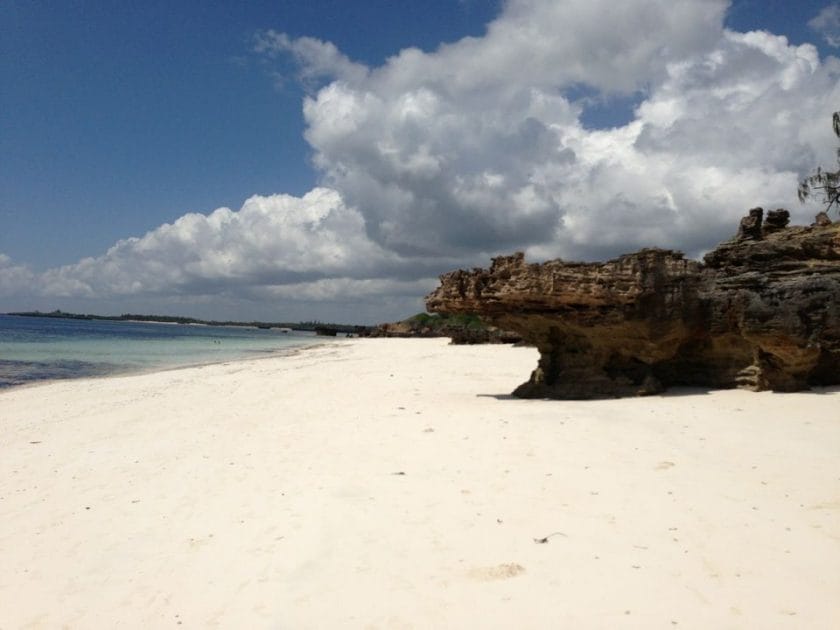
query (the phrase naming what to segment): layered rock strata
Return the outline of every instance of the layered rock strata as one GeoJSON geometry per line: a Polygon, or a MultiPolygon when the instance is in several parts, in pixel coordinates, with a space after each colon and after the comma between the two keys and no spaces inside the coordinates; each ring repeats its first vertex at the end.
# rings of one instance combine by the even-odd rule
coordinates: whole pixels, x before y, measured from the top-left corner
{"type": "Polygon", "coordinates": [[[540,360],[530,379],[513,392],[518,397],[578,399],[653,394],[675,385],[793,391],[819,385],[840,384],[840,224],[820,220],[812,226],[789,227],[787,211],[772,211],[765,222],[762,209],[754,209],[742,222],[737,236],[706,255],[703,262],[688,260],[678,251],[647,249],[603,263],[570,263],[557,260],[528,265],[521,253],[493,259],[491,268],[443,274],[440,286],[425,299],[429,312],[477,314],[494,326],[517,333],[540,350],[540,360]]]}

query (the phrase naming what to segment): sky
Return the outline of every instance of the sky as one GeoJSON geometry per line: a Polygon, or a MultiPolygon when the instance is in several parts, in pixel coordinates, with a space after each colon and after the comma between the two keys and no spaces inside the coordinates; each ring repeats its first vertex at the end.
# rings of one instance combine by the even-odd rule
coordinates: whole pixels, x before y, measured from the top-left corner
{"type": "Polygon", "coordinates": [[[8,0],[0,5],[0,311],[57,309],[101,314],[154,313],[224,319],[371,323],[396,320],[420,311],[439,274],[460,267],[487,266],[492,256],[524,250],[528,260],[600,260],[650,246],[674,248],[696,258],[735,231],[739,219],[750,207],[787,207],[797,223],[809,223],[819,206],[797,202],[796,182],[819,165],[834,166],[837,143],[831,132],[831,112],[840,109],[840,3],[821,0],[427,0],[423,3],[382,0],[262,0],[210,3],[148,0],[142,3],[8,0]]]}

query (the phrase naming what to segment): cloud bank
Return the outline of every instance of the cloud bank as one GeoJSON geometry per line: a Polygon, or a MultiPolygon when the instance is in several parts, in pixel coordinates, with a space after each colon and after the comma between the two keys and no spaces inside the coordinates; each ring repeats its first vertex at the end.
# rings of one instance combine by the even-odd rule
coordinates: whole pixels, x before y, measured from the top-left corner
{"type": "MultiPolygon", "coordinates": [[[[419,297],[434,284],[434,275],[456,266],[485,264],[489,256],[521,249],[530,257],[601,258],[647,246],[673,247],[695,256],[733,232],[739,216],[755,205],[788,207],[799,221],[808,221],[815,211],[796,202],[796,180],[819,164],[833,164],[835,145],[830,130],[830,113],[840,107],[840,59],[820,59],[814,45],[793,46],[783,37],[761,31],[738,33],[722,27],[728,3],[723,0],[509,0],[482,37],[469,37],[428,52],[409,47],[374,68],[351,60],[331,43],[269,31],[258,35],[254,49],[263,56],[291,55],[310,91],[303,104],[307,138],[322,185],[301,198],[284,195],[251,198],[236,212],[223,207],[207,215],[188,214],[141,237],[122,240],[103,255],[36,275],[0,257],[0,291],[36,290],[46,295],[126,296],[131,295],[224,296],[270,302],[280,300],[340,303],[360,296],[389,305],[380,319],[402,316],[420,307],[419,297]],[[628,98],[637,103],[621,127],[591,129],[581,121],[593,101],[607,105],[628,98]]],[[[811,23],[829,37],[832,15],[827,9],[811,23]]]]}

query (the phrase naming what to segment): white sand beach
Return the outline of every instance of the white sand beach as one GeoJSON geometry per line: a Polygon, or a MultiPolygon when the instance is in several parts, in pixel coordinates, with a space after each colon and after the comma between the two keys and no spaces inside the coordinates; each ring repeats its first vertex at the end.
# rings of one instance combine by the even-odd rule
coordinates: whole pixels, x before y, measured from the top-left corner
{"type": "Polygon", "coordinates": [[[517,400],[507,396],[536,365],[536,350],[503,346],[449,346],[447,340],[359,339],[308,349],[296,355],[124,377],[61,382],[0,392],[0,628],[461,628],[840,628],[840,388],[796,394],[684,391],[648,398],[580,402],[517,400]]]}

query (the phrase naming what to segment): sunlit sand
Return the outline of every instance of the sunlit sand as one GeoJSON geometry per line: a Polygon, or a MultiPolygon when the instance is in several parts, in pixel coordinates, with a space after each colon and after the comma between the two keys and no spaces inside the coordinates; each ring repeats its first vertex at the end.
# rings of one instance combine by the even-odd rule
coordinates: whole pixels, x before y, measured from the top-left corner
{"type": "Polygon", "coordinates": [[[315,348],[296,355],[125,377],[63,382],[0,392],[0,628],[447,628],[831,628],[840,618],[840,389],[798,394],[681,391],[658,397],[584,402],[517,400],[507,396],[536,365],[536,350],[503,346],[450,347],[445,340],[359,339],[315,348]]]}

